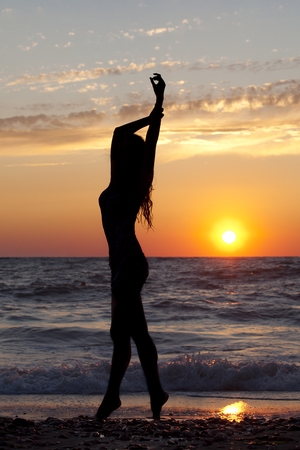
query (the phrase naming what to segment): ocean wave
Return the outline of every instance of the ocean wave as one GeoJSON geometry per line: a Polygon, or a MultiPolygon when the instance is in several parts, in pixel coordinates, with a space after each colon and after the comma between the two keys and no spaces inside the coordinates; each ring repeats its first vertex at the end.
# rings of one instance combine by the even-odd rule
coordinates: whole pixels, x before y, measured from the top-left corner
{"type": "Polygon", "coordinates": [[[53,298],[57,295],[65,295],[80,292],[84,289],[84,291],[95,286],[89,286],[86,281],[78,280],[72,283],[53,283],[49,284],[43,283],[31,283],[29,287],[27,286],[20,286],[17,288],[13,288],[12,293],[18,298],[29,298],[34,297],[34,298],[51,296],[49,297],[53,298]]]}
{"type": "MultiPolygon", "coordinates": [[[[300,366],[285,364],[274,362],[262,362],[250,361],[233,364],[226,360],[203,360],[199,358],[187,357],[160,364],[160,373],[163,386],[167,391],[208,392],[240,392],[244,391],[253,392],[263,391],[300,392],[300,366]]],[[[107,386],[110,370],[110,363],[106,360],[102,360],[95,364],[84,365],[78,362],[74,365],[63,364],[59,367],[41,368],[37,367],[33,368],[21,369],[16,367],[0,369],[0,395],[7,394],[59,394],[64,395],[79,394],[83,395],[92,394],[103,394],[107,386]]],[[[122,392],[143,392],[147,390],[145,379],[139,363],[133,362],[129,366],[122,383],[122,392]]]]}

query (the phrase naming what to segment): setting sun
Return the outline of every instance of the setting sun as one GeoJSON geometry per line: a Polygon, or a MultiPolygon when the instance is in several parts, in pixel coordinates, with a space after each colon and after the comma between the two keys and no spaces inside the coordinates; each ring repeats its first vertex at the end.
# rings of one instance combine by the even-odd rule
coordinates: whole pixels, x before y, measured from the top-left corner
{"type": "Polygon", "coordinates": [[[214,225],[212,225],[209,234],[211,242],[214,246],[219,255],[239,256],[243,252],[247,250],[250,234],[251,234],[249,221],[246,217],[243,221],[232,217],[222,218],[211,218],[211,221],[214,221],[214,225]]]}
{"type": "Polygon", "coordinates": [[[223,233],[222,237],[223,241],[227,244],[232,244],[236,239],[236,234],[232,231],[227,231],[223,233]]]}

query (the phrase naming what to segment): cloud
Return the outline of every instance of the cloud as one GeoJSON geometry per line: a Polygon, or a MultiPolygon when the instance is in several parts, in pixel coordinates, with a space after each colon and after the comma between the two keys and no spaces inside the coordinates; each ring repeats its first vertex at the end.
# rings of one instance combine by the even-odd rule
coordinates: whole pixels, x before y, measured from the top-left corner
{"type": "Polygon", "coordinates": [[[37,46],[38,44],[37,42],[34,42],[31,44],[31,48],[30,46],[26,46],[26,47],[22,45],[18,45],[18,48],[20,48],[24,51],[28,51],[37,46]]]}
{"type": "Polygon", "coordinates": [[[202,20],[198,17],[196,17],[192,20],[198,24],[196,25],[198,25],[202,24],[202,20]]]}
{"type": "Polygon", "coordinates": [[[189,64],[187,63],[186,63],[178,61],[164,61],[160,63],[160,65],[163,69],[180,68],[186,67],[189,64]]]}
{"type": "MultiPolygon", "coordinates": [[[[257,112],[261,110],[270,114],[280,114],[281,109],[294,110],[300,107],[300,79],[292,79],[290,80],[280,80],[276,82],[259,85],[251,85],[244,87],[233,87],[220,91],[215,89],[209,94],[195,98],[191,98],[181,92],[167,95],[165,103],[165,110],[172,115],[207,113],[238,113],[242,111],[257,112]]],[[[69,116],[51,115],[21,116],[5,119],[0,119],[0,129],[6,129],[16,126],[55,126],[67,126],[74,117],[97,120],[103,119],[103,114],[94,110],[78,114],[73,113],[69,116]]],[[[119,110],[119,116],[137,116],[149,113],[152,107],[152,103],[147,101],[130,104],[124,104],[119,110]]],[[[85,76],[91,75],[90,71],[72,71],[63,76],[72,79],[79,78],[80,80],[85,76]]],[[[94,91],[99,87],[104,91],[108,86],[104,84],[90,83],[78,91],[83,92],[94,91]]],[[[90,99],[97,105],[108,105],[112,97],[94,97],[90,99]]],[[[131,101],[135,101],[140,98],[140,91],[127,94],[131,101]]],[[[61,88],[61,85],[55,86],[44,85],[44,90],[51,90],[61,88]]],[[[182,80],[171,83],[181,86],[186,83],[182,80]]],[[[165,62],[172,67],[172,63],[180,66],[180,62],[165,62]]],[[[134,65],[135,70],[141,68],[134,65]]],[[[99,72],[91,76],[99,76],[99,72]]],[[[129,65],[126,70],[134,66],[129,65]]],[[[106,70],[100,67],[100,71],[106,70]]]]}
{"type": "Polygon", "coordinates": [[[24,51],[28,51],[32,48],[30,46],[26,46],[26,47],[22,45],[18,45],[18,49],[19,48],[24,51]]]}
{"type": "MultiPolygon", "coordinates": [[[[155,28],[149,30],[145,30],[142,28],[136,29],[132,29],[131,28],[130,33],[128,32],[124,33],[122,30],[121,32],[124,36],[132,39],[134,38],[134,33],[138,33],[144,35],[152,37],[153,36],[160,35],[164,33],[170,33],[175,31],[186,26],[189,22],[187,19],[183,19],[180,24],[181,25],[170,26],[171,22],[167,23],[166,26],[155,28]]],[[[198,24],[202,23],[202,22],[199,18],[195,18],[194,21],[198,24]]],[[[189,28],[191,28],[190,25],[189,28]]]]}
{"type": "Polygon", "coordinates": [[[170,27],[166,28],[165,27],[161,28],[158,28],[146,31],[145,32],[146,35],[151,36],[158,34],[164,33],[166,32],[170,32],[174,31],[177,27],[170,27]]]}
{"type": "MultiPolygon", "coordinates": [[[[128,65],[120,65],[112,66],[117,61],[110,61],[110,67],[97,67],[91,70],[84,70],[80,67],[77,69],[72,69],[68,71],[44,73],[40,73],[36,75],[25,74],[17,79],[7,82],[6,86],[48,84],[47,91],[57,89],[50,85],[56,84],[61,85],[66,83],[77,82],[96,79],[103,76],[120,75],[128,72],[135,73],[150,69],[158,65],[154,62],[139,64],[132,63],[128,65]]],[[[177,69],[187,68],[190,70],[228,70],[234,72],[239,72],[247,70],[255,72],[262,70],[268,70],[291,69],[296,68],[300,66],[300,55],[299,57],[276,59],[271,61],[261,62],[249,61],[233,63],[229,63],[224,61],[214,62],[207,62],[200,60],[195,63],[191,64],[187,62],[167,60],[168,61],[162,61],[159,65],[162,69],[179,70],[177,69]]],[[[31,47],[20,47],[24,50],[30,50],[31,47]]]]}
{"type": "Polygon", "coordinates": [[[75,113],[71,113],[66,117],[67,122],[79,122],[81,127],[82,122],[88,125],[91,125],[91,123],[97,123],[105,118],[105,113],[103,112],[99,112],[95,109],[88,111],[83,111],[75,113]]]}
{"type": "Polygon", "coordinates": [[[100,105],[108,105],[110,102],[112,98],[110,97],[101,97],[99,98],[91,98],[91,99],[95,104],[100,105]]]}
{"type": "Polygon", "coordinates": [[[40,112],[42,110],[46,111],[53,110],[57,111],[61,110],[65,110],[65,108],[75,110],[81,107],[81,103],[73,102],[62,102],[58,103],[54,102],[55,103],[52,102],[48,103],[35,103],[24,106],[19,108],[20,110],[28,112],[29,110],[34,111],[38,111],[40,112]]]}
{"type": "Polygon", "coordinates": [[[1,144],[0,151],[0,156],[35,155],[45,155],[64,154],[77,151],[93,149],[103,150],[108,151],[111,140],[111,129],[101,128],[97,127],[93,128],[73,127],[65,128],[45,128],[41,129],[37,128],[29,130],[0,130],[0,140],[1,144]]]}
{"type": "MultiPolygon", "coordinates": [[[[168,160],[188,157],[196,153],[215,152],[232,152],[252,154],[298,154],[300,139],[300,79],[291,79],[257,85],[227,88],[223,91],[213,90],[210,94],[192,98],[178,93],[166,95],[160,142],[164,144],[164,156],[159,156],[168,160]]],[[[40,154],[52,152],[61,152],[95,148],[108,151],[113,128],[121,123],[146,116],[150,113],[153,107],[153,102],[140,100],[140,92],[133,92],[127,95],[130,100],[117,109],[115,105],[110,109],[112,97],[94,97],[90,99],[96,105],[110,110],[106,113],[94,109],[66,114],[51,114],[44,108],[46,114],[22,115],[0,119],[0,142],[1,154],[40,154]]],[[[74,109],[79,107],[74,104],[74,109]]]]}
{"type": "Polygon", "coordinates": [[[186,83],[186,81],[180,80],[181,81],[172,82],[168,82],[168,85],[182,85],[186,83]]]}
{"type": "Polygon", "coordinates": [[[71,113],[67,116],[49,115],[44,114],[24,116],[16,116],[4,119],[0,119],[0,130],[12,130],[16,131],[21,130],[48,129],[61,128],[72,128],[75,126],[80,127],[91,126],[102,121],[105,117],[105,113],[97,111],[94,109],[89,111],[83,111],[75,113],[71,113]]]}
{"type": "MultiPolygon", "coordinates": [[[[62,88],[62,86],[45,86],[44,89],[45,92],[52,92],[62,88]]],[[[29,89],[37,89],[37,87],[32,87],[29,89]]]]}
{"type": "Polygon", "coordinates": [[[189,66],[189,70],[216,70],[216,69],[233,71],[234,72],[238,72],[247,70],[253,72],[257,72],[265,70],[269,71],[273,71],[285,69],[294,69],[300,67],[300,56],[295,57],[276,59],[269,61],[265,61],[261,62],[248,60],[244,62],[228,63],[223,61],[213,62],[208,63],[202,60],[200,60],[195,63],[189,66]]]}
{"type": "Polygon", "coordinates": [[[43,114],[27,116],[15,116],[4,119],[0,119],[0,157],[5,155],[9,156],[26,155],[42,155],[67,154],[65,153],[91,149],[95,149],[107,151],[110,145],[112,130],[104,125],[105,113],[94,110],[74,112],[68,115],[49,115],[43,114]]]}
{"type": "Polygon", "coordinates": [[[146,102],[142,103],[137,103],[129,105],[127,104],[123,105],[119,110],[119,111],[118,115],[123,119],[127,117],[140,117],[147,116],[151,111],[153,107],[153,104],[149,102],[146,102]]]}
{"type": "Polygon", "coordinates": [[[156,63],[152,63],[142,64],[138,64],[132,63],[128,66],[121,66],[105,68],[101,67],[90,70],[75,70],[73,69],[69,71],[45,73],[41,73],[37,75],[28,75],[26,74],[19,78],[6,84],[7,86],[24,85],[30,85],[38,83],[55,83],[62,84],[72,82],[82,81],[92,79],[96,79],[102,76],[115,75],[120,75],[127,72],[138,72],[142,71],[147,70],[154,67],[156,63]]]}
{"type": "Polygon", "coordinates": [[[136,100],[140,100],[142,96],[141,92],[137,91],[134,91],[132,92],[128,94],[127,93],[127,97],[131,100],[136,101],[136,100]]]}
{"type": "Polygon", "coordinates": [[[83,93],[88,92],[86,91],[97,90],[97,83],[93,83],[92,85],[86,85],[84,88],[78,89],[78,92],[83,93]]]}
{"type": "Polygon", "coordinates": [[[130,35],[127,31],[125,34],[124,32],[124,36],[130,39],[134,39],[134,35],[130,35]]]}
{"type": "Polygon", "coordinates": [[[236,112],[244,109],[249,110],[256,110],[269,107],[277,108],[298,106],[300,103],[300,80],[283,80],[273,83],[266,83],[260,86],[251,85],[246,87],[231,88],[226,94],[215,96],[211,94],[199,99],[194,99],[181,104],[177,98],[173,101],[167,101],[166,106],[170,111],[187,111],[228,112],[236,112]]]}
{"type": "MultiPolygon", "coordinates": [[[[251,86],[228,89],[227,93],[215,93],[194,99],[184,99],[178,94],[170,94],[165,98],[164,111],[165,116],[162,123],[160,140],[164,142],[164,153],[159,156],[160,161],[169,161],[180,158],[186,158],[198,153],[225,152],[249,154],[254,156],[288,154],[299,154],[300,132],[300,80],[282,80],[275,83],[267,83],[260,86],[251,86]]],[[[123,105],[115,116],[117,122],[119,116],[124,122],[149,114],[153,105],[148,102],[138,102],[123,105]]]]}

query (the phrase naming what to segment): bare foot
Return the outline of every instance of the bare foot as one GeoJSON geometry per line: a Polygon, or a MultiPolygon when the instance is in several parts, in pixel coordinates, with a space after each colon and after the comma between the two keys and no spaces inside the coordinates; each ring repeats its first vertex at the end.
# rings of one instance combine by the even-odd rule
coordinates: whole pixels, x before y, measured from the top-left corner
{"type": "Polygon", "coordinates": [[[97,419],[102,420],[106,419],[110,414],[121,406],[121,402],[119,398],[113,399],[105,396],[102,402],[97,411],[96,416],[97,419]]]}
{"type": "Polygon", "coordinates": [[[158,396],[155,398],[151,399],[151,408],[153,415],[153,419],[160,419],[160,414],[162,407],[167,401],[169,397],[169,396],[166,391],[162,391],[162,393],[158,396]]]}

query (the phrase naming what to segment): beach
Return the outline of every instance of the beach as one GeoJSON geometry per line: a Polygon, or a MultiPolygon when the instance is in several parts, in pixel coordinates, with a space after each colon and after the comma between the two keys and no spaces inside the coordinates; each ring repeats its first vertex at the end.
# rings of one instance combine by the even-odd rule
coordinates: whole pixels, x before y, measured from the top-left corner
{"type": "Polygon", "coordinates": [[[244,417],[241,421],[237,421],[213,417],[205,419],[196,419],[182,420],[171,417],[160,420],[140,419],[109,419],[99,422],[95,418],[87,416],[80,416],[75,418],[64,420],[58,418],[50,417],[43,421],[32,421],[21,418],[0,418],[0,449],[12,448],[29,449],[42,447],[49,450],[94,448],[99,450],[126,449],[191,449],[205,447],[213,449],[271,449],[283,449],[290,450],[300,448],[300,418],[294,418],[288,419],[276,418],[268,420],[244,417]]]}
{"type": "Polygon", "coordinates": [[[300,401],[243,399],[226,397],[221,398],[205,395],[199,398],[177,394],[172,396],[163,409],[160,420],[152,420],[147,393],[137,395],[124,395],[122,407],[116,411],[105,422],[95,419],[98,398],[94,397],[80,396],[75,399],[71,397],[68,402],[59,397],[35,396],[21,396],[5,403],[2,395],[0,403],[4,406],[0,420],[0,449],[15,448],[31,449],[41,447],[51,450],[92,448],[105,450],[120,449],[190,449],[204,447],[215,449],[295,449],[300,448],[300,401]],[[77,414],[81,410],[84,414],[77,414]]]}

